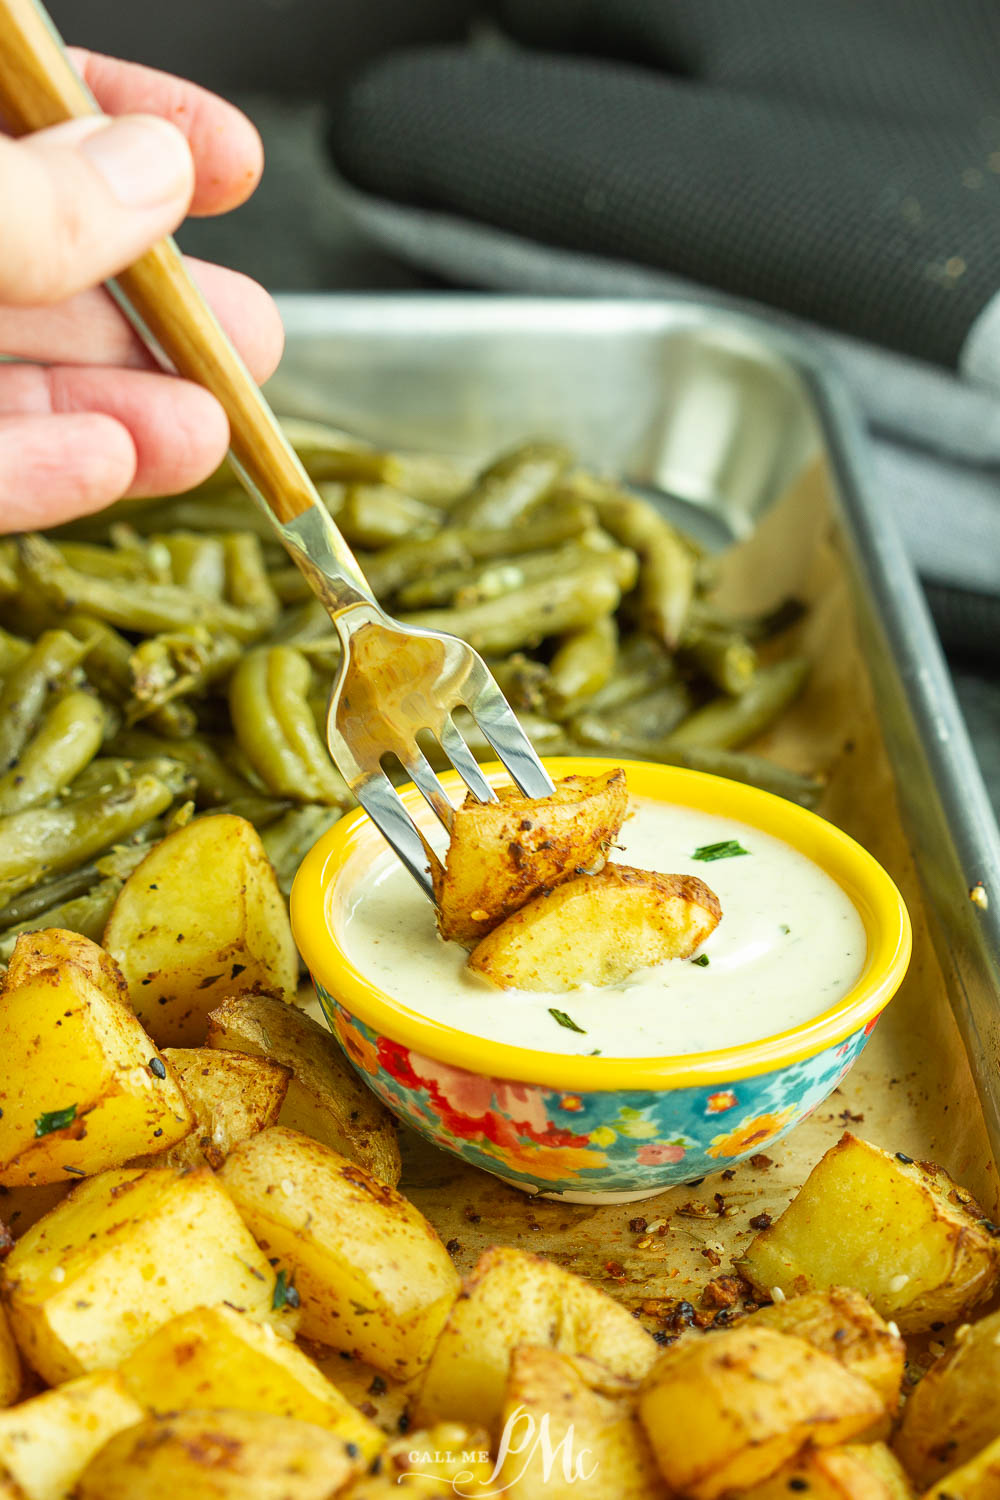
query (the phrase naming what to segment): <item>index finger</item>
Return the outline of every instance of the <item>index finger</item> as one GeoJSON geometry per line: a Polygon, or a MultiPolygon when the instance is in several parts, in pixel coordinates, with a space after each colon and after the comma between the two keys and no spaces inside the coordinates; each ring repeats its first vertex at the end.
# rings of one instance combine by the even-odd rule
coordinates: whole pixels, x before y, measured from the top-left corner
{"type": "Polygon", "coordinates": [[[198,85],[143,65],[126,62],[74,47],[68,49],[73,62],[106,114],[143,113],[160,115],[178,127],[188,139],[196,168],[196,183],[190,213],[203,216],[224,213],[245,201],[256,187],[263,169],[263,146],[255,126],[239,109],[198,85]]]}

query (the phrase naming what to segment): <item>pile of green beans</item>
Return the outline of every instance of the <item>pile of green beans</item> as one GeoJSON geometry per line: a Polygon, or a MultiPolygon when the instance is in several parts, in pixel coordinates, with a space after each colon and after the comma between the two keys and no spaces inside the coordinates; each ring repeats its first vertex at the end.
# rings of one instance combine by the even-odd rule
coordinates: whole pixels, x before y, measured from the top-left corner
{"type": "MultiPolygon", "coordinates": [[[[325,748],[322,720],[341,652],[328,618],[225,465],[198,489],[162,502],[128,502],[47,535],[29,534],[0,541],[0,959],[8,958],[19,930],[57,924],[99,938],[123,881],[158,838],[193,815],[219,809],[245,815],[259,827],[286,893],[304,852],[352,801],[325,748]]],[[[566,449],[547,442],[528,443],[479,470],[440,456],[386,452],[317,424],[288,421],[289,434],[383,605],[406,622],[463,636],[484,654],[539,751],[642,758],[718,772],[812,805],[820,784],[742,751],[797,695],[807,670],[803,659],[785,654],[762,665],[757,649],[795,621],[795,605],[754,620],[730,618],[710,594],[711,564],[650,504],[613,481],[578,469],[566,449]]],[[[462,727],[480,759],[494,755],[470,719],[462,727]]]]}

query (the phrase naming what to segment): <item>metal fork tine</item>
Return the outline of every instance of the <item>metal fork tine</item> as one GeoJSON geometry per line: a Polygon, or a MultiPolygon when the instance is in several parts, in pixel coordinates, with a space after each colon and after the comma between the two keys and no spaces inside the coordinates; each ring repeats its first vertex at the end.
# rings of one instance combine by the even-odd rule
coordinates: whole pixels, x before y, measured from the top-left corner
{"type": "Polygon", "coordinates": [[[404,863],[429,899],[434,900],[433,884],[429,872],[427,852],[409,814],[391,783],[381,770],[370,774],[354,788],[358,800],[404,863]]]}
{"type": "Polygon", "coordinates": [[[444,722],[439,733],[439,740],[443,750],[474,796],[481,802],[497,800],[496,793],[490,785],[452,718],[448,717],[444,722]]]}
{"type": "Polygon", "coordinates": [[[490,679],[476,693],[466,700],[466,704],[481,730],[498,755],[517,786],[525,796],[539,798],[549,796],[553,791],[553,784],[519,722],[495,683],[490,679]]]}
{"type": "Polygon", "coordinates": [[[418,746],[414,745],[407,755],[401,759],[404,769],[418,788],[444,827],[446,832],[451,832],[454,808],[435,772],[418,746]]]}

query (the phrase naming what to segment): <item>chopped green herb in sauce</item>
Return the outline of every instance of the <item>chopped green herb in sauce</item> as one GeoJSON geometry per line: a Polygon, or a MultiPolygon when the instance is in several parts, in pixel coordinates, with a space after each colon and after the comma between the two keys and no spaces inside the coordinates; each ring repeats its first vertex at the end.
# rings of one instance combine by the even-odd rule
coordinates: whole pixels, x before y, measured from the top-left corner
{"type": "Polygon", "coordinates": [[[698,847],[691,856],[695,861],[710,862],[722,859],[746,855],[750,852],[741,846],[737,840],[728,840],[698,847]]]}
{"type": "Polygon", "coordinates": [[[42,1113],[35,1121],[35,1138],[41,1138],[51,1133],[64,1129],[76,1120],[77,1106],[75,1102],[63,1109],[42,1113]]]}
{"type": "Polygon", "coordinates": [[[300,1296],[294,1285],[289,1281],[287,1272],[281,1268],[277,1274],[272,1300],[272,1309],[278,1311],[287,1305],[292,1308],[297,1308],[300,1304],[300,1296]]]}
{"type": "Polygon", "coordinates": [[[701,954],[690,961],[696,966],[704,968],[708,967],[710,963],[709,957],[705,954],[701,954]]]}
{"type": "Polygon", "coordinates": [[[585,1029],[581,1027],[565,1012],[555,1008],[550,1007],[549,1012],[560,1026],[581,1034],[586,1034],[585,1029]]]}

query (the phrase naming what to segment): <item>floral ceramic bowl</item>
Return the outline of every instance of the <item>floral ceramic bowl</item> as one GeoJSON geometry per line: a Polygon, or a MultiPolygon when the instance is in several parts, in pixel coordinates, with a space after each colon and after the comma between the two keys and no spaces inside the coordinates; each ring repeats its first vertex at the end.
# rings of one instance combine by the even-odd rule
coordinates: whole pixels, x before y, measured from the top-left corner
{"type": "MultiPolygon", "coordinates": [[[[627,762],[629,789],[634,795],[726,816],[766,831],[807,855],[841,886],[860,913],[867,936],[867,957],[856,985],[826,1012],[788,1031],[753,1043],[676,1057],[630,1058],[562,1055],[485,1040],[426,1018],[385,994],[351,963],[338,942],[338,914],[384,846],[376,827],[360,812],[342,820],[322,838],[304,861],[291,894],[294,933],[329,1022],[355,1067],[394,1114],[440,1147],[526,1191],[581,1202],[633,1201],[732,1165],[776,1142],[821,1103],[847,1074],[904,975],[910,955],[910,927],[905,907],[889,876],[858,844],[821,818],[757,788],[668,766],[627,762]]],[[[620,762],[563,758],[546,762],[553,777],[607,771],[620,762]]],[[[401,793],[412,813],[425,809],[419,793],[410,788],[401,793]]]]}

